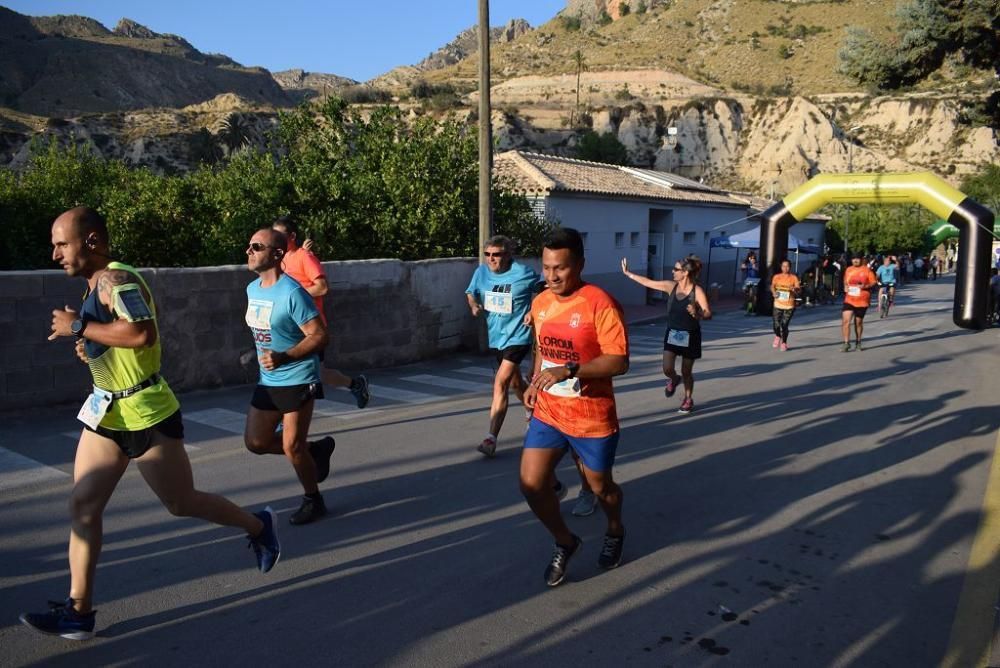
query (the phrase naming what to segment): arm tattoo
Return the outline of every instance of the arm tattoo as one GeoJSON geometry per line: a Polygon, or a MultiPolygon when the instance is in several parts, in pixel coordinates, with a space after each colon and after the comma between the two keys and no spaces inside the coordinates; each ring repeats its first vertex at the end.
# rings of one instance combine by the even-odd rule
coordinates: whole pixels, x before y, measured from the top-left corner
{"type": "Polygon", "coordinates": [[[100,302],[109,307],[113,306],[112,292],[114,288],[119,285],[138,283],[135,277],[128,272],[120,270],[106,270],[101,276],[98,281],[97,289],[100,302]]]}

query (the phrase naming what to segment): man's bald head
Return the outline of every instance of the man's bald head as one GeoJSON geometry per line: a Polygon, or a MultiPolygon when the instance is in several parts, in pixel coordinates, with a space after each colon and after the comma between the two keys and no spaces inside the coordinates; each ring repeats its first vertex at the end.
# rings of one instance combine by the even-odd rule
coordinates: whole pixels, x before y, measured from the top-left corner
{"type": "Polygon", "coordinates": [[[107,247],[109,243],[109,237],[107,225],[104,217],[95,210],[86,206],[80,206],[71,209],[58,216],[53,225],[62,225],[66,233],[74,237],[88,242],[88,246],[92,248],[98,246],[107,247]]]}

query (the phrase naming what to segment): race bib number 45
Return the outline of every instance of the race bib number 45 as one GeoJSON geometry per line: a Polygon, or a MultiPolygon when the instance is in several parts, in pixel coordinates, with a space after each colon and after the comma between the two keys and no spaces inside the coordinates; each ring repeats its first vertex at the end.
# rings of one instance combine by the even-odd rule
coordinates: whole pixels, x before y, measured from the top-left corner
{"type": "Polygon", "coordinates": [[[503,314],[512,314],[513,299],[511,293],[486,292],[484,296],[484,309],[489,312],[503,314]]]}

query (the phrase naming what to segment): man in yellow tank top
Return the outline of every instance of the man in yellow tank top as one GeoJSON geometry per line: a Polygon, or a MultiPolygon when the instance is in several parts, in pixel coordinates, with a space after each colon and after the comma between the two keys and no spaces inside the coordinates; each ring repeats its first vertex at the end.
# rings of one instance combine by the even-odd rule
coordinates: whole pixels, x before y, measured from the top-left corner
{"type": "Polygon", "coordinates": [[[154,301],[148,286],[132,267],[111,260],[106,222],[94,209],[79,206],[60,215],[52,225],[53,260],[59,263],[68,275],[85,277],[88,286],[80,311],[69,308],[53,310],[51,340],[75,336],[77,356],[90,367],[95,389],[77,415],[84,425],[77,448],[74,469],[74,485],[70,502],[72,529],[69,546],[71,584],[68,599],[43,613],[25,613],[20,616],[22,623],[39,632],[75,640],[88,640],[94,635],[95,613],[92,606],[95,574],[102,543],[104,509],[131,460],[135,460],[144,479],[172,515],[198,518],[247,531],[260,571],[267,573],[281,557],[274,513],[269,507],[251,515],[223,497],[195,490],[190,465],[183,443],[183,424],[177,399],[159,373],[161,352],[154,301]]]}

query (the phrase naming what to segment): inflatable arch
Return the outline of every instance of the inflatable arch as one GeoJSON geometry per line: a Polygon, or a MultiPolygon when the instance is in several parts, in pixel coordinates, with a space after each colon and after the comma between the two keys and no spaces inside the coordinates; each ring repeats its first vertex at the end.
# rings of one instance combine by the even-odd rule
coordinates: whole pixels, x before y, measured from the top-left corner
{"type": "Polygon", "coordinates": [[[762,214],[759,263],[762,279],[758,287],[757,313],[765,315],[771,312],[770,276],[780,270],[780,262],[787,254],[788,228],[826,204],[919,204],[958,229],[959,241],[953,320],[960,328],[981,329],[986,325],[986,315],[994,218],[993,213],[930,172],[910,174],[826,174],[815,177],[792,192],[762,214]]]}
{"type": "MultiPolygon", "coordinates": [[[[960,230],[946,220],[939,220],[928,227],[935,247],[949,239],[960,237],[960,230]]],[[[1000,239],[1000,221],[995,221],[993,227],[993,237],[1000,239]]]]}

